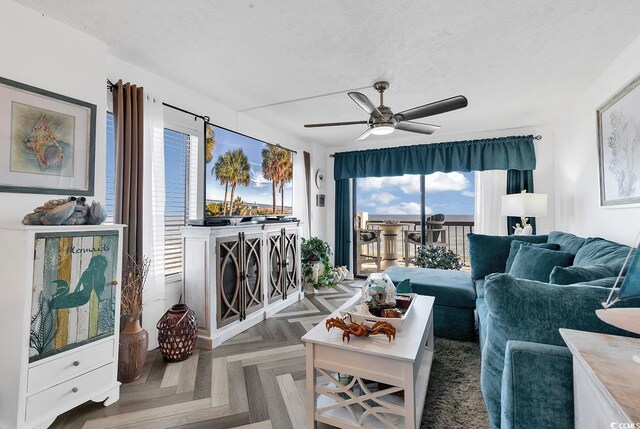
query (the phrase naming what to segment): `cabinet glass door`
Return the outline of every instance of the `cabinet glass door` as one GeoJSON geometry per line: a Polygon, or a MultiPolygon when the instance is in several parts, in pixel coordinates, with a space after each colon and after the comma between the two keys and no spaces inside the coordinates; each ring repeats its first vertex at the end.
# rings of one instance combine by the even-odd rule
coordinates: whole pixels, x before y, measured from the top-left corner
{"type": "Polygon", "coordinates": [[[217,240],[217,259],[218,271],[217,291],[218,299],[217,318],[218,326],[224,326],[240,318],[242,297],[241,296],[241,262],[240,258],[241,254],[240,249],[241,243],[238,237],[231,237],[217,240]]]}
{"type": "Polygon", "coordinates": [[[119,236],[117,231],[50,233],[39,233],[35,235],[34,272],[32,290],[31,319],[29,362],[33,362],[114,334],[118,277],[118,242],[119,236]]]}
{"type": "Polygon", "coordinates": [[[284,294],[283,283],[283,271],[282,267],[284,258],[283,259],[282,244],[282,237],[281,233],[268,235],[269,268],[268,269],[269,273],[268,286],[268,297],[269,303],[282,299],[284,294]]]}
{"type": "Polygon", "coordinates": [[[298,271],[298,262],[299,258],[298,251],[298,233],[294,232],[286,231],[284,236],[283,251],[285,262],[285,269],[283,273],[283,286],[287,296],[297,290],[299,286],[298,271]]]}
{"type": "Polygon", "coordinates": [[[244,258],[243,263],[244,277],[243,284],[244,306],[244,316],[262,308],[263,304],[263,300],[262,277],[261,272],[262,268],[261,261],[261,235],[248,235],[244,236],[243,249],[244,258]]]}

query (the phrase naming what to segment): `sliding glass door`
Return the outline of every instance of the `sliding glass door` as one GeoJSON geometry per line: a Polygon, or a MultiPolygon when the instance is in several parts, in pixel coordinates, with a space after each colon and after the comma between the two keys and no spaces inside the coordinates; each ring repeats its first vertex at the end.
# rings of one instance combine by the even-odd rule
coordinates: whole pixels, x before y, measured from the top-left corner
{"type": "Polygon", "coordinates": [[[408,175],[392,177],[378,177],[355,179],[353,196],[354,220],[354,246],[353,250],[355,275],[365,276],[373,272],[379,272],[391,266],[414,266],[416,252],[422,244],[441,246],[453,250],[468,262],[468,246],[465,235],[473,230],[473,221],[475,189],[475,173],[452,172],[427,175],[408,175]]]}

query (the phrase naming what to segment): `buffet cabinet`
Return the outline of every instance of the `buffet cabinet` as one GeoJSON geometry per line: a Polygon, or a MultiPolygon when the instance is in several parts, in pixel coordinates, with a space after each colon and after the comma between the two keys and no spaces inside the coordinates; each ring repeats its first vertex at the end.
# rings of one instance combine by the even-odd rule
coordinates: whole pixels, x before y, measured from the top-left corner
{"type": "Polygon", "coordinates": [[[0,428],[46,428],[61,414],[89,400],[103,403],[106,407],[119,399],[119,384],[117,380],[118,334],[119,330],[122,239],[122,227],[118,225],[86,226],[0,226],[0,265],[3,308],[0,312],[0,343],[2,347],[0,362],[0,428]]]}
{"type": "Polygon", "coordinates": [[[183,253],[183,301],[195,312],[199,327],[198,346],[204,348],[213,348],[302,298],[301,285],[299,222],[256,224],[218,227],[182,227],[183,253]]]}

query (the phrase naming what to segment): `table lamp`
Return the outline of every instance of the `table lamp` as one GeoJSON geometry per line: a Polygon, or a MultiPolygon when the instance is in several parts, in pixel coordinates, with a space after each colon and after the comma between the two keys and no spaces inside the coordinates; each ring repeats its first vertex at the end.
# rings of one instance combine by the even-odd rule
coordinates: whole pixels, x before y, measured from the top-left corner
{"type": "Polygon", "coordinates": [[[529,217],[547,216],[547,194],[529,193],[524,189],[521,193],[505,195],[502,196],[502,216],[516,216],[521,218],[521,231],[517,226],[515,235],[532,235],[532,227],[528,223],[529,217]]]}
{"type": "MultiPolygon", "coordinates": [[[[629,253],[607,300],[603,305],[603,309],[596,310],[596,315],[603,321],[611,325],[636,334],[640,334],[640,308],[610,308],[620,301],[632,298],[640,297],[640,252],[636,251],[625,278],[619,288],[618,287],[622,274],[632,257],[634,248],[631,248],[629,253]]],[[[633,360],[640,365],[640,355],[634,355],[633,360]]],[[[636,240],[636,247],[637,247],[640,234],[636,240]]]]}

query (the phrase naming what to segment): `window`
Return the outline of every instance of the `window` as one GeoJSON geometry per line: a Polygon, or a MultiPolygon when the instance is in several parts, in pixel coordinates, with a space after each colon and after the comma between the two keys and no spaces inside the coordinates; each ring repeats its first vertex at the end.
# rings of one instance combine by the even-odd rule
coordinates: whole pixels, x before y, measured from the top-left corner
{"type": "MultiPolygon", "coordinates": [[[[197,217],[197,160],[198,138],[190,134],[164,128],[164,185],[165,189],[164,214],[164,240],[165,244],[164,253],[164,271],[166,276],[176,276],[182,272],[182,244],[180,228],[186,224],[188,219],[197,217]]],[[[108,213],[107,223],[113,223],[113,218],[115,207],[115,160],[116,156],[114,115],[107,111],[106,156],[106,183],[105,206],[108,213]]]]}
{"type": "Polygon", "coordinates": [[[106,120],[106,181],[105,208],[108,214],[108,216],[105,223],[113,223],[115,208],[115,140],[114,117],[113,113],[107,111],[106,120]]]}
{"type": "Polygon", "coordinates": [[[181,132],[165,128],[164,133],[164,158],[165,180],[165,275],[175,275],[182,272],[182,264],[183,252],[180,228],[185,225],[189,219],[196,216],[197,156],[197,137],[181,132]]]}

